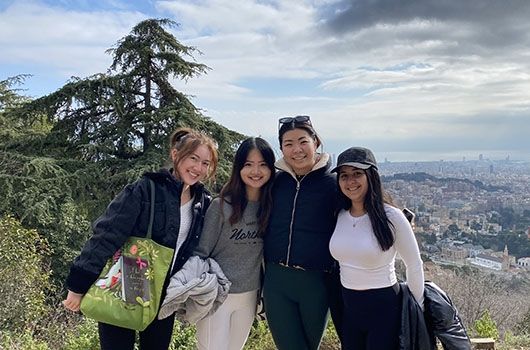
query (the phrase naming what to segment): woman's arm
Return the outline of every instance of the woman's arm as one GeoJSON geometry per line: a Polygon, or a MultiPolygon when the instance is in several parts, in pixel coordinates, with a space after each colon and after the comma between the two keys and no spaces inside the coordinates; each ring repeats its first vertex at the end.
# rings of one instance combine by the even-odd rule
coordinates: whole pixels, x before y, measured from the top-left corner
{"type": "Polygon", "coordinates": [[[403,214],[397,209],[393,214],[391,220],[395,227],[396,237],[394,245],[396,250],[400,255],[406,266],[406,277],[408,286],[419,305],[423,308],[424,279],[423,266],[418,245],[413,232],[411,225],[403,214]]]}
{"type": "Polygon", "coordinates": [[[109,205],[104,214],[97,219],[93,225],[93,234],[85,244],[80,254],[74,261],[71,267],[66,282],[68,290],[77,294],[84,294],[97,279],[107,261],[125,242],[128,238],[132,234],[142,207],[142,187],[144,187],[143,191],[147,191],[145,187],[147,181],[144,180],[142,185],[141,181],[127,186],[109,205]]]}

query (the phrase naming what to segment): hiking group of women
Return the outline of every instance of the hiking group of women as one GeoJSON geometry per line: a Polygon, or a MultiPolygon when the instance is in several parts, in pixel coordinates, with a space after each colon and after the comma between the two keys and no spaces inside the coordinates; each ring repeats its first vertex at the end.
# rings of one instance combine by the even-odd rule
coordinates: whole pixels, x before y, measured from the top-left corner
{"type": "MultiPolygon", "coordinates": [[[[66,284],[69,291],[63,306],[77,312],[84,294],[97,279],[106,262],[126,241],[129,233],[141,231],[149,217],[149,180],[154,181],[157,195],[152,238],[156,242],[175,249],[175,256],[166,280],[178,271],[191,256],[215,259],[231,283],[228,297],[217,310],[197,323],[197,349],[233,350],[243,348],[254,320],[259,289],[263,295],[268,324],[277,348],[281,350],[318,350],[330,312],[343,349],[384,350],[398,349],[401,303],[399,287],[394,269],[395,258],[398,253],[405,263],[409,287],[418,304],[423,307],[423,270],[418,247],[410,223],[383,191],[375,157],[370,150],[360,147],[349,148],[340,154],[335,168],[331,169],[331,156],[318,150],[322,143],[308,116],[281,117],[278,122],[278,137],[282,158],[276,161],[272,147],[262,138],[252,137],[243,141],[236,152],[230,177],[217,198],[212,200],[202,181],[214,176],[218,161],[216,142],[202,132],[185,128],[176,129],[170,140],[171,168],[144,174],[141,179],[129,185],[111,202],[106,211],[93,225],[93,234],[73,263],[66,284]],[[266,268],[262,277],[262,260],[266,268]]],[[[175,315],[162,319],[155,319],[139,336],[140,350],[169,349],[175,315]]],[[[99,322],[98,326],[101,349],[133,349],[136,337],[135,331],[99,322]]]]}

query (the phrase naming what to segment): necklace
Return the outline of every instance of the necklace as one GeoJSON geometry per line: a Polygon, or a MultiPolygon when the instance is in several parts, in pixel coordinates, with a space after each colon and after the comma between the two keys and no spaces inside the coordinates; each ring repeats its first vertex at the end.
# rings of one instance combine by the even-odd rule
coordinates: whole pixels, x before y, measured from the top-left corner
{"type": "Polygon", "coordinates": [[[359,223],[364,219],[365,215],[358,217],[352,217],[353,227],[355,228],[357,225],[359,223]]]}
{"type": "Polygon", "coordinates": [[[350,216],[352,220],[352,224],[354,228],[358,225],[357,224],[361,222],[366,216],[366,212],[364,213],[360,216],[355,216],[350,212],[350,216]]]}

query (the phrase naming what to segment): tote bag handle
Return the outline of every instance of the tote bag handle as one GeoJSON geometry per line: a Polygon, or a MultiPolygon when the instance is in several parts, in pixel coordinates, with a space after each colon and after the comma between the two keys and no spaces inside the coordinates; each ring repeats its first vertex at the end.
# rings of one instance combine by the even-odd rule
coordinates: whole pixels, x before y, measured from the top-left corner
{"type": "Polygon", "coordinates": [[[155,184],[153,180],[149,178],[150,187],[151,191],[150,198],[150,213],[149,220],[148,229],[146,237],[147,239],[151,239],[152,237],[152,229],[154,220],[155,204],[155,184]]]}

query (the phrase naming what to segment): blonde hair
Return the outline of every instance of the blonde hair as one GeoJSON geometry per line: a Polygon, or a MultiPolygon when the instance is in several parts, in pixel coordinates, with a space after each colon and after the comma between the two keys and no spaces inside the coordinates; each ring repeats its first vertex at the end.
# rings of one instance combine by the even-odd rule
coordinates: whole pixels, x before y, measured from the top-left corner
{"type": "Polygon", "coordinates": [[[182,128],[178,128],[171,134],[169,142],[170,154],[170,160],[173,149],[177,152],[174,160],[173,161],[174,164],[178,164],[183,160],[190,155],[201,145],[207,146],[211,154],[211,160],[206,179],[212,178],[215,174],[218,163],[218,158],[217,143],[209,136],[199,131],[189,128],[182,128]]]}

